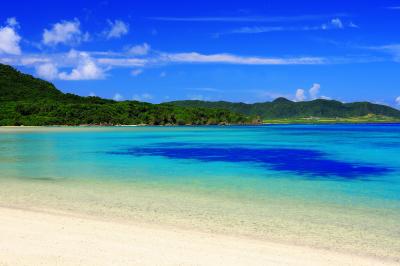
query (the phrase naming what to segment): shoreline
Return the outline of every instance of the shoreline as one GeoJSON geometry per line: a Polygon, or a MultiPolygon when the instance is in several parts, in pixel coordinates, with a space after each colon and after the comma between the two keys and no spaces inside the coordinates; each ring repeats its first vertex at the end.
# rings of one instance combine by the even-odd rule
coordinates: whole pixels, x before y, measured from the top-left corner
{"type": "Polygon", "coordinates": [[[152,225],[106,221],[92,217],[85,217],[75,213],[68,214],[52,213],[4,207],[0,207],[0,236],[0,265],[108,265],[112,264],[121,265],[194,265],[232,265],[397,265],[394,261],[356,255],[340,253],[322,249],[270,242],[241,237],[232,236],[152,225]]]}
{"type": "Polygon", "coordinates": [[[26,126],[22,125],[18,126],[0,126],[0,128],[36,128],[106,128],[143,127],[169,127],[173,128],[180,127],[218,127],[241,126],[262,126],[285,125],[392,125],[396,125],[400,124],[400,121],[376,121],[344,122],[340,121],[324,122],[275,122],[265,122],[257,124],[226,124],[204,125],[149,125],[145,124],[119,125],[61,125],[44,125],[26,126]]]}

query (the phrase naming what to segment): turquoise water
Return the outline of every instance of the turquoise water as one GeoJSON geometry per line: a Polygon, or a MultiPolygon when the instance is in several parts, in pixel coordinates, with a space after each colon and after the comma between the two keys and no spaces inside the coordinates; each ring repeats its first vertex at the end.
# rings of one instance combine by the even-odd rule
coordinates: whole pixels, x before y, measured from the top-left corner
{"type": "Polygon", "coordinates": [[[291,241],[301,242],[306,231],[316,231],[305,244],[322,243],[331,238],[338,245],[359,251],[371,244],[370,254],[396,257],[395,252],[400,251],[399,233],[396,224],[400,224],[400,125],[284,125],[262,126],[196,127],[115,127],[93,128],[0,128],[0,178],[2,182],[1,205],[36,204],[59,207],[72,208],[66,202],[78,201],[75,206],[89,204],[91,210],[100,207],[118,209],[123,213],[132,213],[132,217],[146,216],[146,210],[151,209],[152,220],[186,224],[194,227],[206,221],[227,231],[234,221],[236,230],[248,234],[282,240],[282,230],[288,230],[291,241]],[[293,223],[281,227],[279,232],[273,231],[289,218],[293,223]],[[372,234],[361,236],[356,234],[364,232],[367,228],[372,234]],[[332,237],[335,231],[342,236],[339,240],[332,237]],[[87,184],[78,189],[79,184],[87,184]]]}

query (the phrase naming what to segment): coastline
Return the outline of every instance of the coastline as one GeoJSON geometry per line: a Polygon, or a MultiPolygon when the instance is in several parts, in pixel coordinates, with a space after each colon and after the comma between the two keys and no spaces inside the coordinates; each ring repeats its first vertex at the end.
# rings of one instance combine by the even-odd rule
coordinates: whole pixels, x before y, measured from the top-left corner
{"type": "Polygon", "coordinates": [[[375,125],[381,125],[400,124],[400,120],[386,121],[339,121],[341,120],[333,121],[319,121],[321,122],[303,120],[299,121],[288,121],[280,120],[276,121],[272,120],[269,121],[267,120],[261,123],[256,123],[242,124],[244,123],[236,124],[223,123],[221,124],[212,124],[198,125],[194,124],[180,125],[173,125],[175,124],[167,125],[139,124],[118,124],[114,125],[96,124],[69,125],[60,125],[56,124],[52,125],[27,125],[29,126],[21,125],[16,126],[14,125],[0,125],[0,129],[3,128],[62,128],[82,128],[101,127],[105,128],[110,127],[114,128],[115,127],[214,127],[237,126],[256,126],[279,125],[375,125]]]}
{"type": "Polygon", "coordinates": [[[250,239],[242,237],[236,237],[160,226],[100,220],[92,217],[84,217],[77,214],[48,213],[21,209],[0,207],[0,236],[0,265],[108,265],[112,264],[121,265],[257,265],[395,265],[394,262],[325,250],[250,239]]]}

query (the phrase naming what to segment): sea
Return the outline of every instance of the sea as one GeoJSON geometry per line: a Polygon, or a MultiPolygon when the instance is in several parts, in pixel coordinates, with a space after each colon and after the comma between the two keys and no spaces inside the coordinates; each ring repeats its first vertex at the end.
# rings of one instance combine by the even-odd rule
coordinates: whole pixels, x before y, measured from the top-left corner
{"type": "Polygon", "coordinates": [[[148,224],[250,238],[259,240],[308,246],[400,261],[400,124],[334,124],[328,125],[201,126],[155,127],[148,126],[104,127],[34,127],[0,128],[0,206],[5,207],[90,216],[106,220],[148,224]]]}

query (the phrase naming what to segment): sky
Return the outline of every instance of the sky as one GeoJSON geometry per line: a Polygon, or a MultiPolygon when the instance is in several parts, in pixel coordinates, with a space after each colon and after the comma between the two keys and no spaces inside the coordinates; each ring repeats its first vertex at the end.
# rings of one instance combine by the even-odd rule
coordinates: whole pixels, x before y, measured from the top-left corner
{"type": "Polygon", "coordinates": [[[268,1],[115,1],[108,0],[88,1],[29,1],[4,1],[0,14],[0,63],[10,64],[22,71],[52,82],[62,91],[85,96],[96,96],[118,100],[138,100],[156,103],[182,99],[242,101],[247,103],[270,101],[278,97],[284,97],[297,101],[313,100],[318,98],[335,99],[345,102],[368,101],[400,107],[400,0],[340,1],[268,1]]]}

